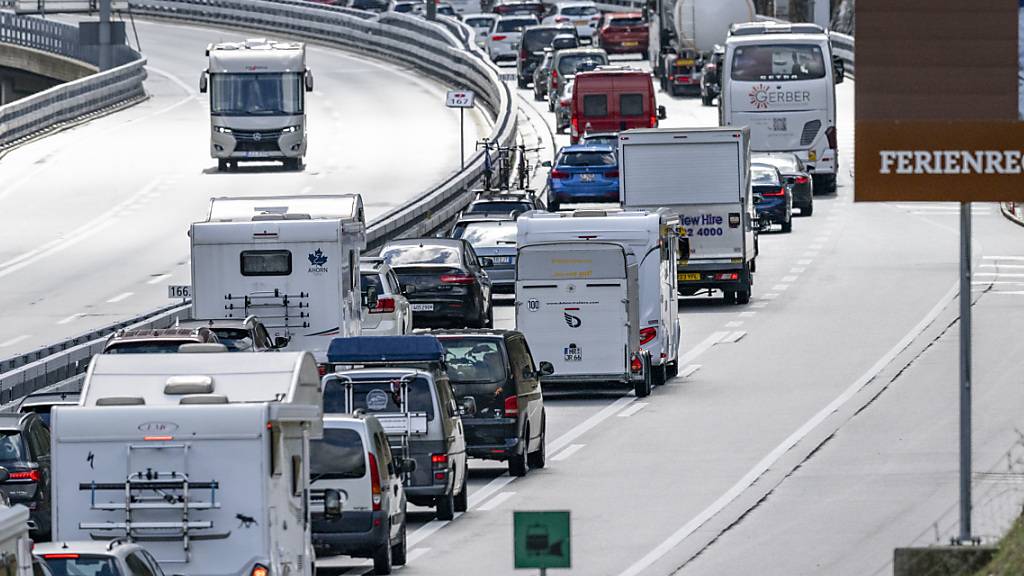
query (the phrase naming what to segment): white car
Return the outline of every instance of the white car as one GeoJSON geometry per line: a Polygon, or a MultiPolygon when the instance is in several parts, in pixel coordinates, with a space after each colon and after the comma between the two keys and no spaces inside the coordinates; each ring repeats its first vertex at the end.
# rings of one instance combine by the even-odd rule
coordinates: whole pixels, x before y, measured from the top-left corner
{"type": "Polygon", "coordinates": [[[362,335],[404,335],[412,332],[412,312],[408,300],[402,292],[401,286],[394,272],[386,262],[379,258],[360,258],[361,286],[363,297],[362,335]]]}
{"type": "Polygon", "coordinates": [[[593,43],[593,38],[600,24],[601,16],[601,10],[592,2],[564,2],[555,5],[552,12],[544,20],[544,24],[572,24],[576,29],[581,41],[593,43]]]}
{"type": "Polygon", "coordinates": [[[503,59],[515,59],[523,31],[526,27],[538,24],[537,18],[530,16],[516,15],[499,17],[493,24],[486,42],[487,53],[494,62],[503,59]]]}
{"type": "Polygon", "coordinates": [[[164,576],[164,572],[151,554],[145,549],[137,544],[127,542],[119,538],[107,541],[70,541],[35,543],[31,552],[36,558],[41,559],[53,575],[81,574],[131,576],[164,576]]]}
{"type": "Polygon", "coordinates": [[[463,22],[474,30],[475,34],[475,42],[481,48],[486,48],[486,41],[489,35],[490,30],[498,17],[496,14],[467,14],[463,16],[463,22]]]}

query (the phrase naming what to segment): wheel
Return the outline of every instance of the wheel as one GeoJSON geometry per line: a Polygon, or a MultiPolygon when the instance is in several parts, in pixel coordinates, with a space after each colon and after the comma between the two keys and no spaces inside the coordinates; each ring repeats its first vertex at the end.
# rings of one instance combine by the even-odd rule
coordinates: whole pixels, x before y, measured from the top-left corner
{"type": "Polygon", "coordinates": [[[649,358],[645,358],[643,365],[643,379],[634,383],[634,389],[635,395],[639,398],[643,398],[650,395],[652,388],[652,367],[649,358]]]}
{"type": "Polygon", "coordinates": [[[810,217],[813,213],[813,199],[809,204],[801,209],[801,216],[806,217],[810,217]]]}
{"type": "Polygon", "coordinates": [[[301,169],[302,164],[301,159],[297,158],[289,158],[284,160],[284,166],[286,170],[297,171],[301,169]]]}
{"type": "MultiPolygon", "coordinates": [[[[386,541],[373,555],[374,574],[379,575],[386,575],[391,574],[392,568],[392,548],[389,541],[386,541]]],[[[390,534],[390,525],[385,523],[385,534],[390,534]]]]}
{"type": "Polygon", "coordinates": [[[224,159],[218,159],[218,171],[223,172],[228,171],[229,167],[228,161],[224,159]]]}
{"type": "Polygon", "coordinates": [[[521,89],[525,89],[528,88],[529,82],[525,79],[521,77],[520,76],[517,80],[518,87],[521,89]]]}
{"type": "Polygon", "coordinates": [[[454,496],[454,510],[457,512],[466,512],[468,508],[468,464],[467,469],[464,471],[463,480],[460,492],[454,496]]]}
{"type": "Polygon", "coordinates": [[[512,454],[508,460],[508,465],[509,475],[515,477],[521,477],[526,475],[527,471],[527,455],[529,436],[529,429],[527,426],[521,452],[512,454]]]}
{"type": "Polygon", "coordinates": [[[751,289],[749,285],[742,290],[736,292],[736,302],[739,304],[748,304],[750,300],[751,294],[751,289]]]}
{"type": "Polygon", "coordinates": [[[542,432],[539,441],[539,448],[533,452],[529,453],[527,458],[530,469],[543,469],[546,464],[546,415],[542,414],[542,432]]]}
{"type": "MultiPolygon", "coordinates": [[[[392,564],[398,566],[402,566],[406,564],[407,560],[407,528],[403,520],[403,524],[400,533],[399,542],[392,547],[391,556],[392,554],[392,564]]],[[[405,514],[403,512],[403,519],[405,514]]]]}
{"type": "Polygon", "coordinates": [[[641,51],[641,59],[644,60],[648,60],[649,58],[649,52],[645,50],[646,51],[641,51]]]}
{"type": "Polygon", "coordinates": [[[667,364],[666,374],[667,378],[666,380],[669,381],[674,378],[678,375],[678,361],[672,362],[667,364]]]}
{"type": "Polygon", "coordinates": [[[658,366],[652,366],[652,385],[657,386],[661,386],[665,384],[667,380],[667,373],[666,364],[664,363],[658,366]]]}
{"type": "Polygon", "coordinates": [[[729,290],[723,290],[724,301],[728,304],[733,304],[736,302],[737,292],[729,290]]]}
{"type": "Polygon", "coordinates": [[[837,185],[835,174],[822,174],[820,175],[813,175],[813,189],[815,195],[830,194],[835,194],[837,185]]]}
{"type": "Polygon", "coordinates": [[[781,231],[784,233],[790,233],[792,230],[792,214],[781,224],[781,231]]]}
{"type": "Polygon", "coordinates": [[[454,493],[449,493],[437,498],[436,503],[436,518],[439,520],[450,520],[454,519],[455,505],[454,493]]]}
{"type": "Polygon", "coordinates": [[[560,203],[556,201],[549,201],[548,204],[548,211],[551,212],[558,212],[560,209],[560,203]]]}
{"type": "Polygon", "coordinates": [[[533,92],[535,102],[536,101],[542,101],[543,99],[543,95],[536,88],[536,82],[535,84],[535,88],[533,92]]]}
{"type": "Polygon", "coordinates": [[[487,319],[484,327],[489,329],[494,327],[493,310],[493,303],[489,306],[487,319]]]}
{"type": "Polygon", "coordinates": [[[550,112],[554,112],[554,103],[549,97],[548,102],[548,111],[550,112]]]}
{"type": "Polygon", "coordinates": [[[713,97],[707,96],[702,96],[702,104],[705,106],[712,106],[713,104],[713,97]]]}

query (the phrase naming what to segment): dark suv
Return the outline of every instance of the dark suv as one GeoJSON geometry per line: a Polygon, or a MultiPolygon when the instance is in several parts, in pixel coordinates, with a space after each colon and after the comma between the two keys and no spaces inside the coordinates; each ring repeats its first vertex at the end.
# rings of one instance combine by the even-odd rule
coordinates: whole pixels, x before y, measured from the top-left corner
{"type": "Polygon", "coordinates": [[[522,477],[528,468],[544,468],[546,456],[546,422],[540,378],[553,372],[551,364],[543,361],[538,371],[523,333],[507,330],[444,330],[433,332],[445,347],[447,373],[458,402],[462,405],[474,405],[462,416],[468,456],[476,458],[507,461],[510,475],[522,477]]]}
{"type": "Polygon", "coordinates": [[[22,414],[0,414],[0,466],[9,471],[9,478],[0,485],[0,489],[9,497],[11,504],[22,504],[30,510],[29,528],[35,541],[45,541],[51,537],[51,519],[50,434],[37,413],[22,414]]]}
{"type": "Polygon", "coordinates": [[[533,78],[534,71],[544,58],[546,48],[550,47],[555,37],[562,35],[571,35],[576,38],[576,45],[579,45],[579,37],[575,27],[562,25],[539,25],[525,28],[520,41],[517,63],[518,88],[526,89],[533,78]]]}

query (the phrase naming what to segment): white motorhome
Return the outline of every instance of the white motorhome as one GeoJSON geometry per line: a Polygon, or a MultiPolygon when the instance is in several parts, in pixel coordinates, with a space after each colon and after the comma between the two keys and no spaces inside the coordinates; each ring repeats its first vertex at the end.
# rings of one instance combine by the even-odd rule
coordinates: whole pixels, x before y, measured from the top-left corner
{"type": "Polygon", "coordinates": [[[639,397],[650,395],[652,386],[652,371],[649,353],[640,346],[639,317],[638,257],[628,247],[618,243],[581,240],[527,243],[521,235],[518,242],[515,313],[517,329],[525,335],[537,361],[549,361],[554,367],[554,373],[541,378],[545,386],[562,383],[631,385],[639,397]]]}
{"type": "Polygon", "coordinates": [[[259,317],[276,342],[290,351],[308,350],[323,362],[332,338],[360,335],[361,320],[360,254],[366,244],[365,216],[360,195],[214,198],[207,219],[193,224],[190,231],[193,292],[192,317],[206,319],[259,317]]]}
{"type": "Polygon", "coordinates": [[[81,541],[123,538],[144,546],[169,574],[262,576],[273,575],[313,576],[309,498],[309,440],[322,437],[322,389],[316,364],[309,353],[243,355],[227,353],[182,353],[176,354],[96,355],[88,369],[79,406],[54,408],[52,418],[53,527],[55,541],[81,541]]]}
{"type": "Polygon", "coordinates": [[[728,301],[749,302],[755,267],[755,214],[751,195],[749,137],[746,128],[681,128],[677,129],[645,129],[622,132],[619,137],[620,193],[623,205],[628,209],[654,209],[664,207],[678,215],[679,248],[678,285],[680,293],[687,296],[720,289],[728,301]]]}
{"type": "Polygon", "coordinates": [[[678,219],[665,210],[651,211],[628,211],[579,210],[569,213],[529,212],[518,219],[518,236],[524,244],[561,241],[615,242],[624,245],[636,255],[638,262],[639,323],[636,327],[641,347],[650,352],[653,369],[652,377],[654,385],[662,384],[678,372],[677,362],[680,345],[680,330],[678,309],[677,274],[678,219]]]}
{"type": "Polygon", "coordinates": [[[299,169],[307,148],[304,93],[313,89],[313,77],[305,62],[305,45],[297,42],[280,42],[259,38],[208,45],[206,52],[209,62],[200,79],[200,93],[210,91],[211,134],[211,156],[217,159],[220,172],[236,166],[239,161],[258,161],[281,160],[288,169],[299,169]]]}
{"type": "Polygon", "coordinates": [[[843,66],[832,53],[828,34],[818,25],[757,22],[733,25],[727,40],[721,77],[720,122],[722,126],[749,127],[751,148],[755,152],[793,152],[811,169],[815,191],[835,192],[839,161],[836,128],[836,84],[843,80],[843,66]]]}

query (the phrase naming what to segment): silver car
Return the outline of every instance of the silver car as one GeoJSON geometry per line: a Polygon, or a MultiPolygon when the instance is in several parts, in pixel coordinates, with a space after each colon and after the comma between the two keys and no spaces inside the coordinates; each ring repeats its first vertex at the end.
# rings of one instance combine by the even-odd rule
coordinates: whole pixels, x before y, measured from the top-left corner
{"type": "Polygon", "coordinates": [[[486,42],[491,28],[499,16],[492,14],[468,14],[463,16],[463,22],[474,30],[475,43],[481,48],[486,48],[486,42]]]}
{"type": "Polygon", "coordinates": [[[536,17],[517,15],[499,17],[493,24],[486,42],[486,47],[489,57],[494,61],[512,59],[516,59],[523,30],[529,26],[538,25],[536,17]]]}
{"type": "Polygon", "coordinates": [[[458,221],[451,232],[451,237],[464,239],[472,245],[478,256],[490,257],[492,265],[484,269],[492,283],[492,288],[495,293],[513,293],[515,284],[515,268],[517,248],[516,240],[517,226],[514,220],[506,218],[469,218],[458,221]]]}
{"type": "Polygon", "coordinates": [[[362,333],[366,335],[404,335],[412,332],[412,313],[409,302],[403,293],[397,277],[389,265],[381,258],[364,258],[360,258],[360,273],[363,302],[362,333]]]}

